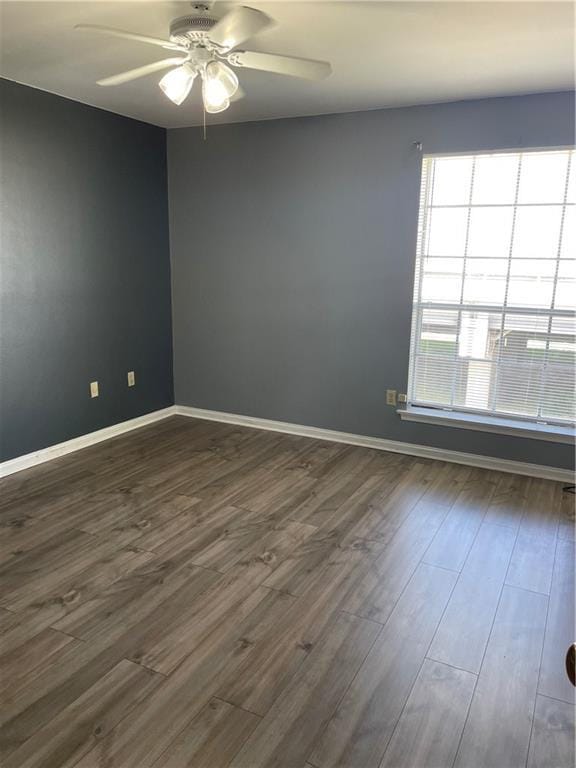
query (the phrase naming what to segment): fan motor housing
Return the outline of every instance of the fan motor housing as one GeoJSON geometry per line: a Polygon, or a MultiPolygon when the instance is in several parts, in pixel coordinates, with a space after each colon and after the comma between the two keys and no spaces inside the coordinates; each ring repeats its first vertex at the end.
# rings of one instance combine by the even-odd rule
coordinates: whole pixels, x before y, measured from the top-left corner
{"type": "Polygon", "coordinates": [[[217,23],[217,19],[204,14],[200,16],[196,15],[187,15],[173,20],[170,25],[170,38],[173,42],[180,43],[184,43],[192,41],[200,42],[204,41],[209,30],[217,23]]]}

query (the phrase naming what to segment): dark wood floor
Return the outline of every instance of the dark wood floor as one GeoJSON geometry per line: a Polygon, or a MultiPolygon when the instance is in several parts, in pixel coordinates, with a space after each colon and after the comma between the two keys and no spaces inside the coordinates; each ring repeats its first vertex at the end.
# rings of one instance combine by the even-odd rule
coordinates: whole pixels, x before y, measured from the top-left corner
{"type": "Polygon", "coordinates": [[[573,765],[574,692],[564,672],[563,657],[574,634],[574,501],[557,483],[307,439],[175,417],[3,480],[0,623],[3,768],[43,767],[169,768],[295,768],[339,766],[381,768],[566,768],[573,765]]]}

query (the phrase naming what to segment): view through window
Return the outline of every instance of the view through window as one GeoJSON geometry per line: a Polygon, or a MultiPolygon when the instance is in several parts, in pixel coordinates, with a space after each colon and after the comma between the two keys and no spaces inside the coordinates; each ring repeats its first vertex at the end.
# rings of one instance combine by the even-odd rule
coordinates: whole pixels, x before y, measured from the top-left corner
{"type": "Polygon", "coordinates": [[[423,164],[409,380],[409,404],[563,424],[575,423],[575,313],[576,309],[575,162],[573,150],[449,156],[425,157],[423,164]]]}

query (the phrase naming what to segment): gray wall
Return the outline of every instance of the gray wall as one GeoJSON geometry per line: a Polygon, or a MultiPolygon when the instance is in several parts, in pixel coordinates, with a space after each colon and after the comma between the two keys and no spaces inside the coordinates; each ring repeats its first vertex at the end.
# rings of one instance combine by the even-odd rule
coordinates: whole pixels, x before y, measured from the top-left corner
{"type": "Polygon", "coordinates": [[[426,152],[451,152],[565,145],[574,143],[574,94],[561,93],[329,116],[210,127],[205,143],[198,128],[169,130],[168,144],[176,403],[201,407],[518,460],[569,468],[573,454],[570,446],[404,422],[383,401],[387,387],[406,392],[421,157],[411,143],[422,140],[426,152]]]}
{"type": "Polygon", "coordinates": [[[2,189],[1,218],[0,388],[1,458],[5,460],[173,404],[170,286],[165,130],[147,125],[3,80],[0,84],[2,189]],[[89,399],[89,381],[99,380],[101,393],[98,399],[89,399]],[[137,387],[127,389],[126,371],[136,370],[137,387]]]}

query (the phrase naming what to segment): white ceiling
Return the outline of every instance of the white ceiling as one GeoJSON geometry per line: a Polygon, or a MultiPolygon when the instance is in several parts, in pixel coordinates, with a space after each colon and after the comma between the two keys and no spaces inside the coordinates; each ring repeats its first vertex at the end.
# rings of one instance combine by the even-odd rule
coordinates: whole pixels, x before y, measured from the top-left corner
{"type": "MultiPolygon", "coordinates": [[[[574,88],[574,5],[570,2],[391,2],[276,0],[271,2],[247,1],[243,3],[267,12],[278,24],[246,44],[246,48],[332,61],[333,74],[327,81],[311,82],[242,69],[239,74],[246,96],[220,115],[210,116],[210,122],[232,122],[353,111],[414,104],[570,89],[574,88]]],[[[170,19],[190,12],[190,2],[50,2],[10,1],[1,3],[0,76],[167,128],[197,125],[203,120],[197,89],[180,108],[170,103],[157,87],[158,73],[122,86],[103,88],[94,84],[97,79],[171,55],[154,46],[72,31],[77,23],[101,24],[166,38],[170,19]]],[[[234,3],[215,3],[213,15],[220,15],[234,3]]]]}

